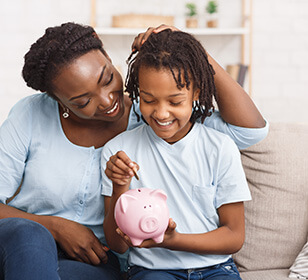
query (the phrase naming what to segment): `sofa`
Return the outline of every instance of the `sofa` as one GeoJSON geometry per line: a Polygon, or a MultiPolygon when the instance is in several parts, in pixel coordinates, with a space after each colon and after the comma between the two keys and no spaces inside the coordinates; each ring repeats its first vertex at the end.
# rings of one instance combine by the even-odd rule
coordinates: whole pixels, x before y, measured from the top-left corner
{"type": "MultiPolygon", "coordinates": [[[[289,275],[291,267],[307,242],[308,232],[308,124],[271,123],[267,138],[252,147],[241,151],[242,161],[253,199],[245,204],[246,236],[245,242],[241,250],[233,256],[243,280],[290,280],[289,275]]],[[[303,263],[308,267],[308,249],[303,263]]]]}

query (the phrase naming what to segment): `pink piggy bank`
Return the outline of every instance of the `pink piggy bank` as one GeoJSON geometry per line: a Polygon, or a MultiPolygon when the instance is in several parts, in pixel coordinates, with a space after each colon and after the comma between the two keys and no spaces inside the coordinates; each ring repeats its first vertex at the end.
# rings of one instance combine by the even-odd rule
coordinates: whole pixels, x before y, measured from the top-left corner
{"type": "Polygon", "coordinates": [[[120,196],[116,203],[114,213],[116,222],[121,231],[130,237],[131,241],[134,246],[138,246],[146,239],[152,239],[157,243],[161,243],[164,238],[164,234],[168,226],[169,220],[169,212],[166,201],[167,200],[167,196],[164,191],[145,188],[135,189],[129,190],[120,196]]]}

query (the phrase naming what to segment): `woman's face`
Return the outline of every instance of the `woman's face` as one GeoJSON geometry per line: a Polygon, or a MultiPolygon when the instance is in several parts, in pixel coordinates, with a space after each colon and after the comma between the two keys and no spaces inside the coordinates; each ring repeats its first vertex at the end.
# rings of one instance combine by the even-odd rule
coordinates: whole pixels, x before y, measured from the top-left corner
{"type": "Polygon", "coordinates": [[[139,83],[140,105],[140,110],[144,118],[154,131],[156,135],[169,143],[173,143],[183,138],[189,131],[192,125],[190,119],[192,112],[192,106],[193,100],[197,100],[199,96],[199,90],[193,91],[192,85],[189,90],[185,87],[179,90],[170,70],[165,69],[159,70],[142,66],[139,70],[139,83]]]}
{"type": "Polygon", "coordinates": [[[57,76],[53,81],[54,93],[61,103],[66,107],[76,116],[82,119],[89,120],[94,120],[110,122],[117,121],[123,116],[124,110],[123,85],[122,77],[112,64],[110,60],[99,50],[93,50],[81,56],[68,65],[63,67],[57,76]]]}

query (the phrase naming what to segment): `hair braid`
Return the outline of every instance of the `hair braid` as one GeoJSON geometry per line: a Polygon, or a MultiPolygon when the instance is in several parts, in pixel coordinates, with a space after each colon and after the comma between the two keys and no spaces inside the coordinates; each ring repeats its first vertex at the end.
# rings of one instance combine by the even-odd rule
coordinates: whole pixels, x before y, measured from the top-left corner
{"type": "Polygon", "coordinates": [[[22,76],[29,87],[42,92],[45,92],[54,98],[52,82],[62,67],[71,63],[75,59],[84,54],[95,49],[101,50],[105,54],[101,40],[98,37],[92,27],[69,22],[70,23],[65,23],[60,26],[52,27],[46,29],[45,34],[34,43],[24,57],[25,61],[22,72],[22,76]]]}
{"type": "Polygon", "coordinates": [[[186,87],[188,90],[192,84],[194,90],[200,89],[199,100],[199,109],[192,111],[191,122],[195,122],[199,117],[203,123],[205,117],[209,116],[214,108],[213,103],[213,98],[216,98],[216,89],[214,81],[214,71],[212,66],[209,62],[206,52],[198,40],[188,33],[167,29],[156,34],[152,33],[147,40],[142,46],[138,54],[133,59],[131,55],[128,59],[128,71],[125,82],[126,90],[132,100],[138,101],[139,91],[139,83],[138,79],[140,66],[156,68],[158,70],[164,68],[169,69],[171,72],[178,88],[180,89],[186,87]]]}

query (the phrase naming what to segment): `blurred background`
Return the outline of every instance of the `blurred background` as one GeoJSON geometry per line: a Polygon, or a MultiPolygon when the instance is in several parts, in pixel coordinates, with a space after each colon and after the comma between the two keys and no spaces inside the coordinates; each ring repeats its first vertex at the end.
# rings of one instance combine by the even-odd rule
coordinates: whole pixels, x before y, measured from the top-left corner
{"type": "Polygon", "coordinates": [[[124,77],[126,73],[125,61],[129,54],[132,41],[138,33],[146,30],[145,26],[166,22],[170,22],[179,28],[195,35],[207,50],[246,90],[251,96],[267,120],[271,122],[308,122],[308,0],[220,0],[216,1],[198,0],[116,0],[112,1],[102,0],[0,0],[0,113],[0,124],[4,121],[11,107],[21,98],[36,92],[26,86],[21,76],[24,55],[35,41],[44,34],[46,28],[70,21],[94,26],[111,58],[124,77]]]}

